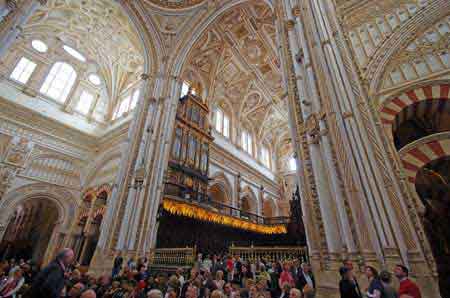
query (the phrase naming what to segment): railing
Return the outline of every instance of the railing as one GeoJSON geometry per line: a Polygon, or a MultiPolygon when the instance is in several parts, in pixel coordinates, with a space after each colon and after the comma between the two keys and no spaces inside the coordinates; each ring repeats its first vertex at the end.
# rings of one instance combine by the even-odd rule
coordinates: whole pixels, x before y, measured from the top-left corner
{"type": "Polygon", "coordinates": [[[152,266],[181,266],[179,267],[188,266],[192,266],[194,262],[195,258],[195,248],[158,248],[150,251],[149,256],[149,264],[152,266]]]}
{"type": "Polygon", "coordinates": [[[230,206],[213,200],[207,195],[187,188],[182,185],[166,182],[164,193],[176,200],[184,201],[188,203],[200,205],[204,208],[222,214],[246,220],[255,223],[269,225],[275,225],[288,224],[290,221],[290,217],[265,217],[230,206]]]}
{"type": "Polygon", "coordinates": [[[254,246],[248,247],[243,247],[231,246],[229,249],[229,253],[234,256],[240,256],[241,259],[245,261],[248,260],[255,260],[261,258],[265,259],[272,262],[278,260],[286,260],[299,259],[304,262],[308,262],[308,258],[307,247],[258,247],[254,246]]]}

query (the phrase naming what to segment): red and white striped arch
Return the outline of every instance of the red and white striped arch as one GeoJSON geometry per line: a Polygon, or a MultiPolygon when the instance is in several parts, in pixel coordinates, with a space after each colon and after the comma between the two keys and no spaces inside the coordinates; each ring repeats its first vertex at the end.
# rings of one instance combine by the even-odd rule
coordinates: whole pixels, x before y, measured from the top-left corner
{"type": "MultiPolygon", "coordinates": [[[[421,168],[432,161],[446,156],[450,156],[450,134],[443,134],[442,137],[445,137],[439,140],[428,140],[430,141],[423,140],[412,144],[405,147],[399,152],[403,167],[405,173],[407,177],[407,181],[413,185],[414,187],[415,183],[416,177],[421,168]]],[[[430,136],[434,138],[437,136],[430,136]]]]}
{"type": "Polygon", "coordinates": [[[388,133],[388,137],[392,138],[392,129],[396,124],[396,117],[407,107],[416,103],[427,101],[430,101],[430,107],[427,107],[432,111],[436,107],[431,106],[431,100],[439,99],[444,100],[450,100],[450,83],[445,84],[439,84],[420,87],[404,92],[396,96],[389,98],[382,103],[380,110],[380,114],[381,122],[388,133]]]}

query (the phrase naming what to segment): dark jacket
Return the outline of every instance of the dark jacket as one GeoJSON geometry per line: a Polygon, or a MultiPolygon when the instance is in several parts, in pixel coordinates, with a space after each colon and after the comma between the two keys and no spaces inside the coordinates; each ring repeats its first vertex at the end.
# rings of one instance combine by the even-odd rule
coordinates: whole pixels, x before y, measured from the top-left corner
{"type": "Polygon", "coordinates": [[[25,293],[24,298],[60,298],[63,287],[65,282],[64,271],[60,264],[56,261],[53,261],[37,275],[32,284],[29,290],[25,293]]]}
{"type": "Polygon", "coordinates": [[[351,281],[346,279],[342,279],[339,284],[340,293],[340,297],[343,298],[361,298],[361,296],[359,295],[357,287],[355,283],[351,281]]]}
{"type": "MultiPolygon", "coordinates": [[[[299,271],[298,274],[297,283],[296,281],[296,286],[299,290],[303,291],[304,287],[308,284],[307,283],[306,279],[303,273],[303,271],[299,271]]],[[[311,274],[309,274],[309,275],[311,279],[313,284],[313,287],[315,290],[316,286],[314,276],[311,274]]]]}

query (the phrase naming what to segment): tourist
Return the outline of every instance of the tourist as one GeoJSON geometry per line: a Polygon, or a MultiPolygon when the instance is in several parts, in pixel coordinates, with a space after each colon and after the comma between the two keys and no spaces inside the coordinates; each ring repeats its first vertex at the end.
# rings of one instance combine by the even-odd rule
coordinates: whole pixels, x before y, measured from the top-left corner
{"type": "Polygon", "coordinates": [[[129,271],[134,271],[137,267],[137,265],[135,261],[134,257],[130,257],[127,263],[127,267],[129,271]]]}
{"type": "Polygon", "coordinates": [[[89,289],[85,291],[81,294],[80,298],[95,298],[97,297],[95,291],[91,289],[89,289]]]}
{"type": "Polygon", "coordinates": [[[176,289],[170,288],[169,287],[166,293],[165,298],[177,298],[178,296],[177,292],[174,290],[176,289]]]}
{"type": "Polygon", "coordinates": [[[175,276],[176,275],[180,284],[180,288],[183,287],[184,283],[185,283],[185,279],[183,275],[183,269],[181,268],[177,268],[176,272],[175,276]]]}
{"type": "Polygon", "coordinates": [[[381,272],[380,273],[379,277],[383,287],[383,293],[382,297],[385,298],[398,298],[397,292],[391,284],[391,273],[385,270],[381,272]]]}
{"type": "Polygon", "coordinates": [[[230,282],[234,279],[233,278],[234,262],[232,257],[229,255],[227,258],[226,263],[227,279],[228,282],[230,282]]]}
{"type": "Polygon", "coordinates": [[[187,289],[186,294],[186,298],[198,298],[199,296],[199,292],[198,287],[194,285],[190,285],[187,289]]]}
{"type": "Polygon", "coordinates": [[[289,298],[302,298],[302,295],[300,290],[296,288],[291,288],[289,294],[289,298]]]}
{"type": "Polygon", "coordinates": [[[15,266],[17,267],[12,268],[10,272],[10,277],[0,284],[0,297],[3,298],[10,298],[8,297],[16,298],[18,293],[21,289],[24,284],[25,279],[24,279],[22,270],[21,270],[19,266],[15,266]]]}
{"type": "Polygon", "coordinates": [[[30,289],[25,293],[25,297],[34,298],[60,298],[61,293],[64,287],[65,279],[65,272],[68,267],[73,263],[74,259],[74,253],[72,249],[66,248],[59,253],[54,261],[53,261],[37,275],[30,289]]]}
{"type": "Polygon", "coordinates": [[[79,298],[81,294],[85,289],[86,288],[85,285],[80,282],[79,282],[75,284],[71,287],[71,288],[67,290],[67,294],[66,297],[69,298],[79,298]]]}
{"type": "Polygon", "coordinates": [[[352,261],[348,260],[350,259],[345,259],[343,262],[344,267],[348,269],[348,275],[350,282],[354,284],[356,292],[357,292],[358,296],[358,297],[362,297],[362,294],[357,280],[355,276],[354,275],[354,269],[352,261]]]}
{"type": "Polygon", "coordinates": [[[234,297],[233,293],[233,289],[231,283],[227,282],[229,283],[225,283],[223,287],[223,291],[225,298],[234,298],[233,295],[234,297]]]}
{"type": "Polygon", "coordinates": [[[420,290],[416,284],[408,278],[409,274],[409,272],[408,268],[403,265],[400,264],[395,266],[394,273],[395,275],[398,279],[400,283],[398,294],[399,294],[399,298],[410,298],[408,297],[417,298],[421,298],[421,294],[420,290]]]}
{"type": "Polygon", "coordinates": [[[340,270],[341,279],[339,283],[339,287],[340,295],[341,298],[362,298],[362,297],[353,277],[352,272],[348,267],[341,267],[340,270]]]}
{"type": "Polygon", "coordinates": [[[216,273],[214,282],[216,286],[217,289],[222,291],[223,289],[224,283],[225,285],[225,280],[223,279],[224,275],[223,271],[222,270],[218,270],[216,273]]]}
{"type": "Polygon", "coordinates": [[[313,298],[315,295],[315,290],[316,288],[315,281],[314,277],[312,273],[311,267],[308,263],[303,263],[301,266],[301,270],[298,271],[297,286],[298,289],[302,291],[303,296],[306,298],[313,298]]]}
{"type": "Polygon", "coordinates": [[[283,270],[280,275],[279,282],[279,284],[280,288],[281,288],[283,284],[288,283],[293,289],[295,286],[295,281],[290,271],[290,266],[289,262],[284,262],[283,265],[283,270]]]}
{"type": "Polygon", "coordinates": [[[152,289],[154,290],[149,291],[147,295],[148,298],[163,298],[163,295],[161,291],[156,289],[152,289]]]}
{"type": "Polygon", "coordinates": [[[381,298],[381,297],[383,293],[383,287],[381,282],[379,279],[378,273],[376,269],[374,267],[370,266],[366,266],[365,269],[365,274],[368,279],[369,284],[366,295],[370,298],[381,298]]]}
{"type": "Polygon", "coordinates": [[[113,264],[112,274],[112,278],[116,277],[120,272],[122,268],[123,260],[122,253],[119,251],[118,255],[115,258],[113,264]]]}
{"type": "Polygon", "coordinates": [[[282,287],[281,288],[282,292],[281,293],[280,298],[288,298],[290,294],[291,286],[289,283],[284,283],[282,287]]]}
{"type": "Polygon", "coordinates": [[[98,283],[99,285],[96,289],[96,294],[98,297],[102,297],[108,292],[111,287],[110,285],[111,281],[111,280],[108,275],[103,275],[98,279],[98,283]]]}

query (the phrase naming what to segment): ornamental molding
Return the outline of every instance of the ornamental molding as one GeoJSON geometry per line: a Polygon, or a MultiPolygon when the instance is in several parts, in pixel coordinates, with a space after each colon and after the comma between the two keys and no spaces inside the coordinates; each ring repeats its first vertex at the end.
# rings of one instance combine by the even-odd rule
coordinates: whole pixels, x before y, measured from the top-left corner
{"type": "Polygon", "coordinates": [[[435,0],[421,10],[407,21],[402,24],[399,29],[393,32],[376,50],[366,68],[367,69],[364,74],[364,79],[371,78],[367,83],[369,84],[369,94],[375,94],[378,92],[388,65],[397,54],[403,50],[413,41],[433,24],[434,24],[448,14],[450,10],[450,1],[446,0],[435,0]]]}

